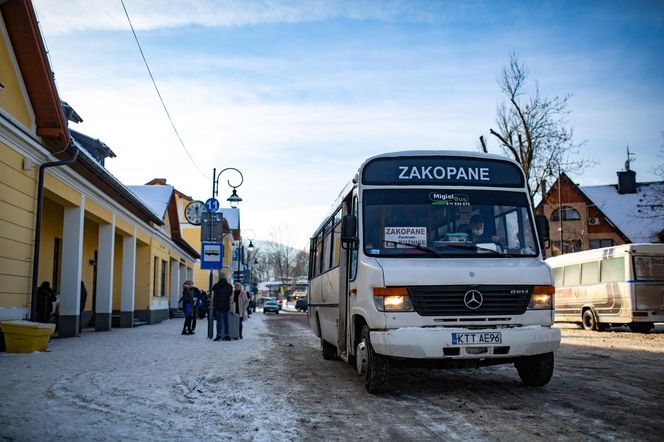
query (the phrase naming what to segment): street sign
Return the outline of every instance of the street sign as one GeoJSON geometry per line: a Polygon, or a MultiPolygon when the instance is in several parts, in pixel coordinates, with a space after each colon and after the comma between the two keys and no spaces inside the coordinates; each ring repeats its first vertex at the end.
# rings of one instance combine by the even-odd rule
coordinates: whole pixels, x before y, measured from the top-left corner
{"type": "Polygon", "coordinates": [[[201,220],[201,238],[200,236],[201,241],[209,241],[218,242],[223,240],[223,218],[221,213],[205,212],[201,220]]]}
{"type": "Polygon", "coordinates": [[[233,280],[237,282],[244,283],[244,272],[242,271],[234,271],[233,274],[233,280]]]}
{"type": "Polygon", "coordinates": [[[215,212],[219,209],[220,205],[218,200],[214,198],[210,198],[205,202],[205,206],[208,212],[215,212]]]}
{"type": "Polygon", "coordinates": [[[211,269],[213,270],[222,269],[223,265],[223,244],[219,242],[210,242],[206,241],[202,242],[201,257],[201,269],[211,269]]]}

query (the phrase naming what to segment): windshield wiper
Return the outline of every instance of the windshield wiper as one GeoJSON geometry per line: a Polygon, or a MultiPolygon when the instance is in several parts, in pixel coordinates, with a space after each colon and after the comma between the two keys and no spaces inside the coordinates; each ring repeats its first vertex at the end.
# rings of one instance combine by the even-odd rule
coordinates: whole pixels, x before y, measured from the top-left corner
{"type": "Polygon", "coordinates": [[[478,250],[490,252],[493,254],[501,256],[508,256],[510,255],[505,255],[498,251],[493,249],[481,247],[477,245],[473,244],[451,244],[447,243],[449,244],[445,244],[445,246],[449,247],[465,249],[478,251],[478,250]]]}
{"type": "Polygon", "coordinates": [[[402,245],[426,252],[436,257],[441,257],[441,255],[437,252],[429,247],[423,246],[420,244],[389,240],[385,240],[383,241],[386,245],[388,243],[402,245]]]}

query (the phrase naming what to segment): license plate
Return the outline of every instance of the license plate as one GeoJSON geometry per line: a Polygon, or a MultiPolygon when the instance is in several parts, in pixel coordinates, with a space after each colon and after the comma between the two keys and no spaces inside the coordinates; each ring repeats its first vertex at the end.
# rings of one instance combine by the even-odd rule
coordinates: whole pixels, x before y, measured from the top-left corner
{"type": "Polygon", "coordinates": [[[473,332],[469,333],[452,333],[452,344],[456,345],[500,344],[502,343],[502,337],[500,332],[473,332]]]}

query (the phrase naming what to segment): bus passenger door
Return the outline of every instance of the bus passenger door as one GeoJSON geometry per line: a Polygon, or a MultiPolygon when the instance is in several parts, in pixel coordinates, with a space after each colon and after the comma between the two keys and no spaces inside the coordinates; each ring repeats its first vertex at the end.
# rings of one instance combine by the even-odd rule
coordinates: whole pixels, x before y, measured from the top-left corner
{"type": "MultiPolygon", "coordinates": [[[[352,250],[343,248],[340,238],[341,236],[341,224],[338,224],[339,231],[335,233],[335,249],[337,246],[340,253],[339,290],[338,337],[338,354],[342,359],[347,361],[349,356],[348,351],[347,338],[348,334],[347,332],[349,321],[349,310],[348,306],[349,290],[349,267],[350,257],[352,250]]],[[[344,200],[342,207],[342,216],[352,213],[351,198],[350,196],[344,200]]]]}

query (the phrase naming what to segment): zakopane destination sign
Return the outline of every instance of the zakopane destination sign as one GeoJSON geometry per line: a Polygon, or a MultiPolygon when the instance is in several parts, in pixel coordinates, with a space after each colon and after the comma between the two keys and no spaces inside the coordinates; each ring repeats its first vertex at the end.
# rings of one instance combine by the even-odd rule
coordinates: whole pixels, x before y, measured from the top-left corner
{"type": "Polygon", "coordinates": [[[402,156],[393,158],[387,157],[376,158],[365,165],[362,174],[362,182],[366,185],[387,185],[391,184],[404,185],[430,184],[437,185],[451,185],[517,187],[524,187],[523,175],[518,166],[510,162],[491,159],[448,157],[443,156],[437,157],[406,157],[402,156]]]}

